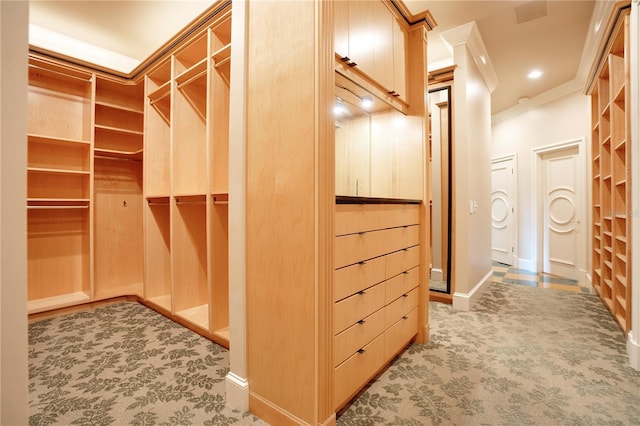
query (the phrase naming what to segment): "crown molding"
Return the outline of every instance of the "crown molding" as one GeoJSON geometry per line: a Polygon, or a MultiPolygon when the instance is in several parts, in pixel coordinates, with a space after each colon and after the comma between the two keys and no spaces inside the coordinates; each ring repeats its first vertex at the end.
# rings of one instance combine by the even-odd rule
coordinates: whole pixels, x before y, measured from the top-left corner
{"type": "Polygon", "coordinates": [[[494,91],[498,84],[498,79],[478,28],[476,22],[474,21],[468,23],[443,32],[440,34],[444,41],[453,47],[460,45],[466,45],[470,52],[490,92],[494,91]]]}

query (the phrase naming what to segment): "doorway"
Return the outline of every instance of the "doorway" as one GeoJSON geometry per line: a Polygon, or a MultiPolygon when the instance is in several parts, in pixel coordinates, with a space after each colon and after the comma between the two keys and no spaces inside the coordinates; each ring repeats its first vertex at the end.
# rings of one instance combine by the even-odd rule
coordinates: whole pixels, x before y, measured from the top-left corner
{"type": "Polygon", "coordinates": [[[538,270],[545,273],[564,277],[586,283],[586,251],[587,241],[583,223],[586,215],[584,140],[580,139],[534,150],[534,159],[535,163],[533,181],[535,186],[535,204],[537,235],[538,270]]]}
{"type": "Polygon", "coordinates": [[[491,179],[492,257],[492,261],[511,266],[517,265],[516,255],[517,225],[516,217],[517,195],[517,166],[515,154],[492,160],[491,179]]]}

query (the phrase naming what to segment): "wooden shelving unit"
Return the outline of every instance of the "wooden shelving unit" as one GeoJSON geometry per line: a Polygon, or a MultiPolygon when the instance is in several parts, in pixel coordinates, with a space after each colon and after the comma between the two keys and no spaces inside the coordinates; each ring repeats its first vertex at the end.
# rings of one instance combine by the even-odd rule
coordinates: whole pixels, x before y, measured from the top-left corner
{"type": "Polygon", "coordinates": [[[145,281],[144,300],[151,306],[223,345],[229,346],[228,241],[228,155],[229,133],[229,72],[231,28],[231,8],[226,8],[210,25],[193,33],[147,74],[146,81],[147,102],[145,120],[144,150],[145,196],[145,281]]]}
{"type": "Polygon", "coordinates": [[[91,257],[92,193],[92,97],[94,81],[91,73],[78,71],[46,60],[31,57],[29,67],[28,108],[27,215],[28,277],[28,312],[32,313],[66,306],[90,300],[92,296],[91,257]]]}
{"type": "Polygon", "coordinates": [[[629,211],[631,207],[629,108],[629,68],[628,45],[629,32],[628,13],[623,11],[615,24],[591,88],[592,142],[592,283],[603,302],[611,312],[624,332],[628,332],[631,306],[629,285],[631,273],[630,256],[631,246],[628,238],[631,228],[629,211]]]}

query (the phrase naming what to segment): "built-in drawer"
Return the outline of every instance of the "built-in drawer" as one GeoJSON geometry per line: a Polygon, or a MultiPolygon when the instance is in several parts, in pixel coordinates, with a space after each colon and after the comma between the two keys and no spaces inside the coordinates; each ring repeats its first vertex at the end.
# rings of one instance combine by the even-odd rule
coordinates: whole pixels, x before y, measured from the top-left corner
{"type": "Polygon", "coordinates": [[[337,367],[334,369],[334,406],[340,408],[382,367],[385,360],[385,338],[383,333],[337,367]]]}
{"type": "Polygon", "coordinates": [[[404,272],[386,281],[386,294],[385,303],[389,304],[404,294],[408,293],[419,284],[419,269],[417,266],[404,272]]]}
{"type": "Polygon", "coordinates": [[[334,304],[334,321],[333,326],[335,335],[356,323],[360,320],[365,318],[385,305],[385,283],[381,283],[359,292],[334,304]]]}
{"type": "Polygon", "coordinates": [[[386,206],[383,204],[336,204],[334,227],[335,235],[344,235],[380,229],[388,227],[383,225],[386,211],[386,206]]]}
{"type": "Polygon", "coordinates": [[[339,236],[335,237],[334,254],[334,268],[338,268],[383,255],[409,247],[417,245],[419,240],[419,227],[413,224],[412,226],[393,228],[375,231],[339,236]]]}
{"type": "Polygon", "coordinates": [[[339,365],[358,350],[366,345],[376,337],[385,332],[385,310],[382,308],[343,331],[334,337],[334,366],[339,365]]]}
{"type": "Polygon", "coordinates": [[[385,311],[385,324],[387,329],[416,307],[418,306],[418,288],[414,288],[413,290],[403,294],[397,299],[386,306],[385,311]]]}
{"type": "Polygon", "coordinates": [[[385,256],[386,266],[385,264],[386,277],[387,279],[395,276],[414,267],[419,265],[419,246],[414,246],[412,247],[400,250],[385,256]]]}
{"type": "Polygon", "coordinates": [[[398,353],[401,349],[405,347],[410,340],[417,334],[418,328],[418,307],[415,308],[389,327],[384,334],[385,344],[385,362],[389,360],[398,353]]]}
{"type": "Polygon", "coordinates": [[[369,260],[360,262],[350,266],[345,267],[335,270],[334,275],[333,291],[334,299],[336,302],[357,292],[370,287],[385,280],[385,257],[379,257],[369,260]]]}
{"type": "Polygon", "coordinates": [[[388,204],[384,213],[383,226],[387,228],[419,224],[419,206],[414,204],[388,204]]]}

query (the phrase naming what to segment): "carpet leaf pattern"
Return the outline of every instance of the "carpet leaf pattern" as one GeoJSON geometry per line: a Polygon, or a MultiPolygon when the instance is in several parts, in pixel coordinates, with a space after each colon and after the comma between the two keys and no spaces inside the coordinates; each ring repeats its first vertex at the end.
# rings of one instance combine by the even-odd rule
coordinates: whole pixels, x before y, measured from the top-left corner
{"type": "Polygon", "coordinates": [[[398,425],[609,425],[640,425],[640,372],[632,369],[628,362],[625,337],[598,297],[594,295],[510,284],[491,283],[470,312],[454,311],[450,305],[430,302],[430,342],[424,345],[412,344],[389,367],[340,413],[337,423],[346,425],[367,424],[362,420],[365,412],[376,416],[373,424],[398,425]],[[385,410],[376,410],[375,402],[387,396],[392,405],[385,410]]]}
{"type": "Polygon", "coordinates": [[[255,416],[232,409],[225,404],[225,379],[229,364],[227,350],[198,335],[138,303],[124,302],[105,306],[90,311],[74,313],[34,322],[29,325],[29,393],[30,425],[103,425],[126,424],[143,426],[158,425],[265,425],[255,416]]]}

